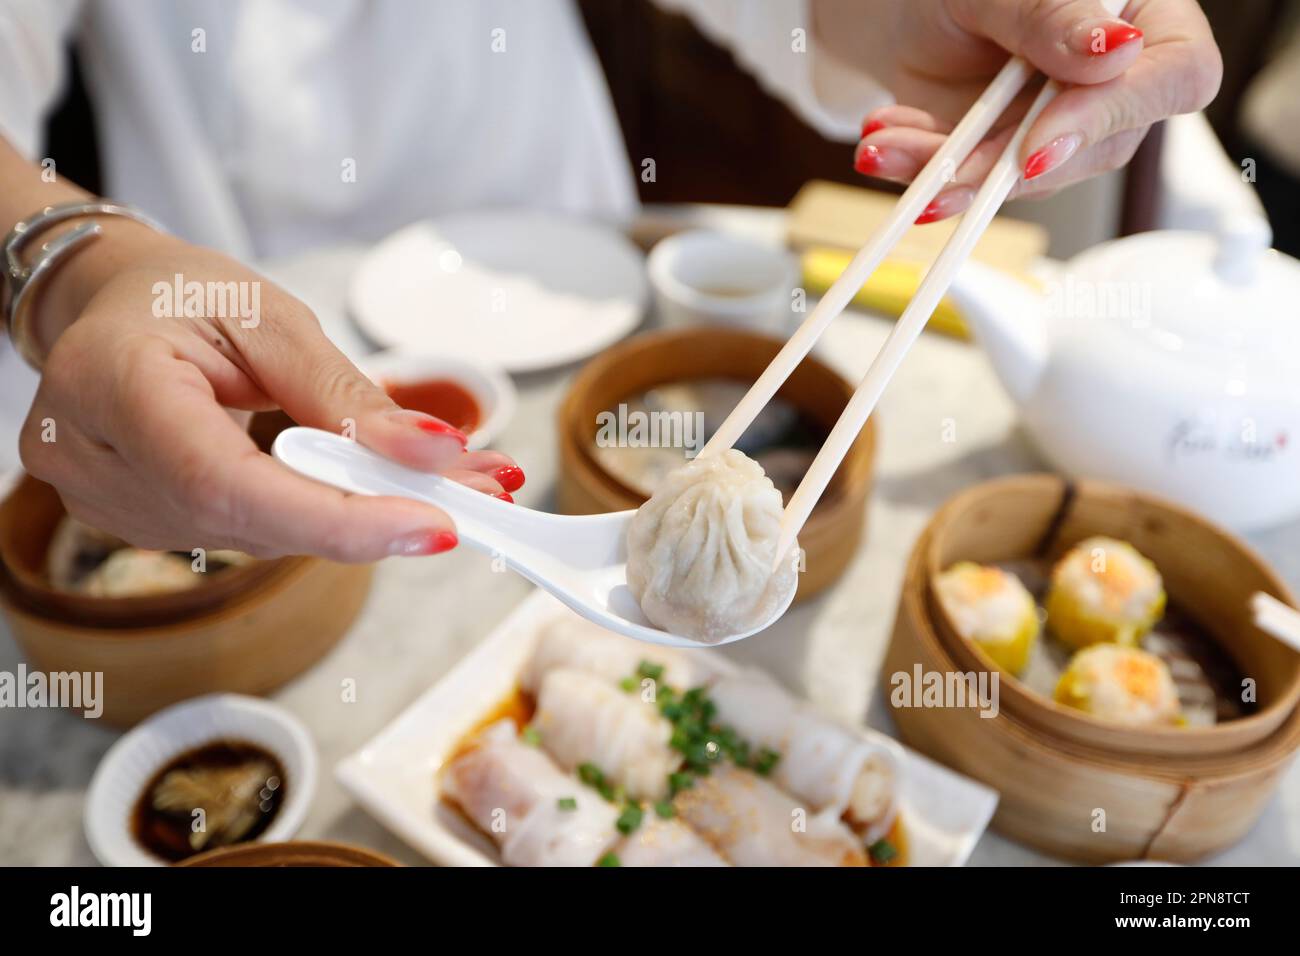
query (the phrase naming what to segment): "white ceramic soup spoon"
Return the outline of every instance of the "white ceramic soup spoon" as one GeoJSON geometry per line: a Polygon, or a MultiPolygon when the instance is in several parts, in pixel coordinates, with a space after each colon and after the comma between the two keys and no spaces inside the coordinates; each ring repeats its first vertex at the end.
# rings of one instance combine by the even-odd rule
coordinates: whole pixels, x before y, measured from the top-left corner
{"type": "MultiPolygon", "coordinates": [[[[308,477],[355,494],[399,496],[424,501],[443,509],[455,520],[461,541],[503,560],[507,566],[550,593],[580,615],[605,628],[642,641],[668,646],[699,647],[705,644],[655,628],[644,615],[626,580],[626,535],[634,511],[586,516],[553,515],[499,500],[440,476],[413,470],[389,460],[340,435],[311,428],[295,427],[284,430],[273,442],[272,455],[288,467],[308,477]]],[[[738,641],[766,628],[786,611],[795,594],[795,588],[773,617],[754,629],[726,637],[710,646],[738,641]]]]}

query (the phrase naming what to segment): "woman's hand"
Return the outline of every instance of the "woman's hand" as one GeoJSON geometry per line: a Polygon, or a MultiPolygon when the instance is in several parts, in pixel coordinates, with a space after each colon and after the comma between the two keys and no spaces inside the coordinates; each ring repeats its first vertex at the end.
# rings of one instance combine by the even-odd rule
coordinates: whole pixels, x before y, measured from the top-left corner
{"type": "MultiPolygon", "coordinates": [[[[1128,162],[1151,124],[1169,116],[1201,109],[1215,97],[1223,66],[1208,24],[1194,0],[1129,0],[1122,20],[1108,15],[1098,0],[909,0],[888,3],[891,13],[875,46],[891,51],[872,72],[891,88],[899,105],[882,108],[866,117],[854,167],[865,174],[902,182],[911,181],[1011,53],[1021,55],[1041,71],[1069,86],[1039,116],[1026,136],[1020,160],[1025,172],[1013,195],[1043,195],[1128,162]]],[[[963,211],[1013,133],[1035,92],[1025,91],[982,145],[973,152],[919,221],[939,220],[963,211]]],[[[869,6],[866,15],[884,12],[884,5],[869,6]]]]}
{"type": "Polygon", "coordinates": [[[256,448],[240,423],[252,411],[281,408],[299,423],[337,432],[349,430],[361,444],[412,467],[440,472],[484,492],[505,498],[522,484],[523,474],[508,457],[496,452],[464,452],[465,435],[433,416],[402,410],[368,380],[331,344],[306,305],[226,256],[116,221],[101,238],[81,251],[51,280],[34,315],[49,327],[62,314],[76,319],[58,332],[21,437],[21,457],[29,473],[56,486],[70,514],[139,546],[152,549],[233,548],[261,557],[308,553],[350,562],[445,551],[458,543],[452,520],[437,508],[402,498],[350,496],[293,474],[256,448]],[[249,305],[257,288],[258,314],[195,317],[155,316],[170,304],[154,283],[173,285],[178,275],[183,282],[238,283],[249,305]]]}

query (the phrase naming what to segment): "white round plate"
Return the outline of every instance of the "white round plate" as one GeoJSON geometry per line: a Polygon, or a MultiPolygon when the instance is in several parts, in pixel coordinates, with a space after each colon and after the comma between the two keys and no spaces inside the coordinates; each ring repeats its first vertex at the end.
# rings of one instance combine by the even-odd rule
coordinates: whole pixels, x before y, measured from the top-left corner
{"type": "Polygon", "coordinates": [[[487,447],[513,417],[516,405],[517,394],[509,377],[496,367],[438,354],[423,354],[400,349],[391,349],[368,356],[360,360],[360,369],[377,385],[383,388],[384,382],[407,383],[443,378],[459,383],[472,394],[480,407],[482,417],[478,427],[469,435],[468,449],[473,450],[487,447]]]}
{"type": "Polygon", "coordinates": [[[627,335],[639,324],[645,309],[647,286],[642,255],[626,237],[611,227],[537,212],[494,210],[459,214],[413,224],[382,240],[362,261],[352,279],[348,297],[349,310],[362,331],[379,346],[448,354],[518,372],[554,367],[590,356],[627,335]]]}
{"type": "Polygon", "coordinates": [[[175,704],[155,714],[120,738],[108,751],[94,772],[86,799],[84,824],[87,840],[96,858],[105,866],[160,866],[168,864],[141,847],[130,830],[134,807],[145,786],[162,767],[182,753],[224,738],[257,745],[274,755],[285,769],[287,795],[270,825],[260,836],[257,842],[278,842],[290,839],[302,824],[312,803],[317,781],[317,755],[308,731],[296,717],[279,706],[257,698],[236,694],[211,694],[175,704]]]}

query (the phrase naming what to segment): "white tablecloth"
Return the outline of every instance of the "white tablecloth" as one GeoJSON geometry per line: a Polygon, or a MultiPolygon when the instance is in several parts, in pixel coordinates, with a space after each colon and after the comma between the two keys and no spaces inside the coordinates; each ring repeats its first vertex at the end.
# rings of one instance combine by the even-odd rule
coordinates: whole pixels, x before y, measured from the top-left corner
{"type": "MultiPolygon", "coordinates": [[[[906,361],[880,406],[878,462],[866,543],[842,580],[825,595],[792,611],[772,629],[723,652],[768,670],[834,714],[893,732],[887,708],[876,691],[877,673],[889,636],[905,559],[927,518],[947,496],[996,475],[1043,468],[1015,421],[1014,411],[981,354],[970,345],[926,334],[906,361]],[[943,441],[944,419],[956,421],[956,442],[943,441]]],[[[332,765],[363,743],[437,679],[529,592],[530,585],[512,575],[492,572],[487,558],[463,548],[449,556],[388,561],[379,567],[371,597],[351,632],[323,662],[273,696],[311,728],[322,757],[322,780],[301,837],[338,840],[370,846],[413,864],[421,859],[350,802],[331,777],[332,765]],[[356,681],[356,702],[344,702],[341,687],[347,678],[356,681]]],[[[94,862],[82,833],[83,794],[98,761],[118,735],[113,729],[57,711],[0,710],[0,864],[81,864],[94,862]]],[[[575,368],[519,377],[519,410],[496,444],[523,464],[529,483],[514,497],[527,507],[551,508],[557,460],[553,426],[555,409],[575,368]]],[[[343,350],[362,355],[367,349],[343,315],[343,290],[361,250],[340,249],[268,266],[268,273],[311,304],[343,350]]],[[[1300,862],[1300,765],[1294,765],[1253,833],[1213,863],[1295,865],[1300,862]]],[[[882,319],[846,313],[828,332],[819,353],[856,381],[890,328],[882,319]]],[[[1299,524],[1255,536],[1253,542],[1295,586],[1300,587],[1300,528],[1299,524]]],[[[1048,864],[1056,861],[989,832],[976,848],[973,864],[1048,864]]],[[[21,657],[10,636],[0,626],[0,670],[14,671],[21,657]]]]}

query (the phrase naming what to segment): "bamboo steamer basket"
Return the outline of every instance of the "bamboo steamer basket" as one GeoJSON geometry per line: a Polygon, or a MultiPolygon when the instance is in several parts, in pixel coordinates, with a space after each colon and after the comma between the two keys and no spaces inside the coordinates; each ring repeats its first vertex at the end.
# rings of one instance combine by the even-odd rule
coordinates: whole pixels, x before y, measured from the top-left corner
{"type": "Polygon", "coordinates": [[[1050,853],[1093,864],[1144,857],[1185,863],[1224,849],[1242,837],[1258,819],[1300,744],[1300,712],[1293,689],[1295,661],[1273,655],[1254,639],[1245,612],[1235,607],[1237,592],[1256,585],[1291,603],[1287,588],[1240,542],[1180,509],[1136,492],[1094,482],[1070,484],[1055,476],[1035,475],[998,480],[969,490],[940,509],[912,550],[882,676],[900,732],[909,745],[1001,791],[993,825],[999,832],[1050,853]],[[1157,733],[1134,747],[1119,738],[1126,732],[1057,706],[1000,671],[998,715],[986,719],[973,707],[907,707],[890,692],[897,674],[996,672],[996,668],[941,620],[929,585],[936,561],[992,561],[1037,554],[1052,555],[1094,532],[1129,540],[1163,571],[1171,598],[1199,617],[1243,668],[1273,661],[1281,672],[1268,685],[1259,673],[1260,707],[1255,715],[1219,727],[1253,720],[1247,731],[1181,728],[1182,740],[1157,733]],[[1200,549],[1205,569],[1198,574],[1191,558],[1176,559],[1176,542],[1189,551],[1200,549]],[[1226,568],[1235,577],[1231,588],[1222,579],[1226,568]]]}
{"type": "Polygon", "coordinates": [[[27,476],[0,505],[0,610],[31,668],[45,672],[98,672],[103,674],[103,721],[126,727],[173,703],[210,692],[268,693],[308,669],[342,638],[363,606],[371,585],[373,566],[337,564],[310,557],[292,557],[219,571],[211,582],[187,591],[135,598],[93,598],[56,592],[43,578],[45,554],[64,511],[55,489],[27,476]]]}
{"type": "MultiPolygon", "coordinates": [[[[1272,735],[1300,703],[1300,655],[1254,625],[1249,600],[1259,590],[1292,604],[1295,598],[1267,564],[1240,540],[1181,507],[1126,488],[1095,482],[1072,483],[1053,475],[1026,475],[990,482],[956,496],[934,516],[925,556],[927,582],[960,559],[986,563],[1013,558],[1038,557],[1053,561],[1088,536],[1103,535],[1127,541],[1157,565],[1170,600],[1215,638],[1245,676],[1255,679],[1258,705],[1254,714],[1208,727],[1122,728],[1047,699],[1004,672],[1002,679],[1002,706],[1032,725],[1086,745],[1154,755],[1229,753],[1272,735]]],[[[941,641],[963,670],[984,669],[992,665],[982,650],[959,635],[932,588],[927,588],[928,613],[941,641]]]]}
{"type": "MultiPolygon", "coordinates": [[[[761,334],[721,327],[699,327],[644,333],[609,349],[584,366],[567,391],[558,413],[560,473],[557,495],[558,510],[567,514],[593,514],[637,509],[647,498],[603,468],[591,452],[597,415],[633,395],[666,383],[704,379],[731,379],[748,385],[757,379],[784,343],[761,334]]],[[[866,506],[873,478],[875,423],[874,416],[856,439],[798,539],[806,559],[795,601],[808,600],[838,579],[853,558],[865,534],[866,506]]],[[[829,432],[853,393],[853,386],[818,359],[806,357],[777,393],[809,420],[829,432]]]]}
{"type": "Polygon", "coordinates": [[[327,653],[347,631],[363,605],[371,584],[372,566],[344,565],[304,558],[286,565],[281,572],[212,610],[167,624],[104,628],[54,620],[24,608],[7,581],[0,581],[0,607],[30,667],[45,672],[101,672],[103,676],[103,721],[116,726],[130,726],[172,703],[216,691],[265,695],[303,672],[327,653]]]}
{"type": "Polygon", "coordinates": [[[215,573],[201,587],[158,594],[121,597],[101,597],[72,593],[54,588],[46,575],[46,556],[53,537],[65,513],[55,488],[25,475],[0,509],[0,557],[13,589],[20,593],[26,606],[51,618],[97,626],[136,625],[162,623],[220,605],[231,597],[279,574],[293,559],[257,561],[247,565],[230,567],[215,573]]]}

